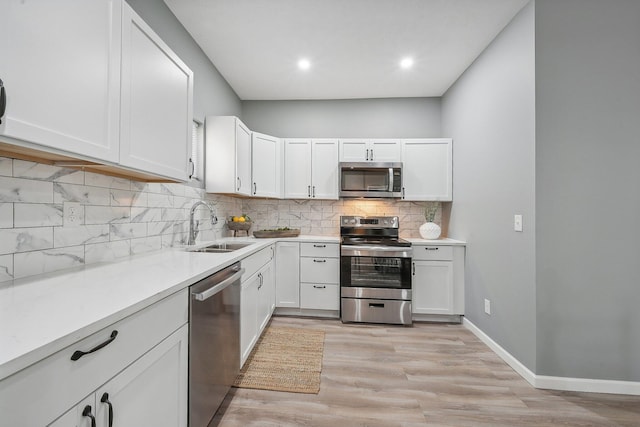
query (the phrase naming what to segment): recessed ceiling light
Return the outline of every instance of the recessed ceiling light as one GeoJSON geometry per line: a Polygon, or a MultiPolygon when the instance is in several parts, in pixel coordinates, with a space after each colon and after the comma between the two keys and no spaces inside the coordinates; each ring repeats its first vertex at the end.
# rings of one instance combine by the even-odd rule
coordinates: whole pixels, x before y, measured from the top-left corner
{"type": "Polygon", "coordinates": [[[400,63],[401,68],[406,69],[408,69],[412,67],[414,63],[414,62],[413,58],[407,57],[405,58],[403,58],[400,63]]]}
{"type": "Polygon", "coordinates": [[[299,69],[304,70],[308,70],[310,67],[310,61],[307,59],[301,59],[298,61],[298,65],[299,69]]]}

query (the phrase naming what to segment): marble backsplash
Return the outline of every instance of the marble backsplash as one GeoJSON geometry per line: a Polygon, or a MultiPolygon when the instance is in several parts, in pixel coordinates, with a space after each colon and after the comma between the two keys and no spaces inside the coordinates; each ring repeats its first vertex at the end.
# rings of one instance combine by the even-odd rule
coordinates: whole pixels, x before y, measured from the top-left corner
{"type": "Polygon", "coordinates": [[[71,169],[0,157],[0,282],[87,264],[108,261],[125,256],[158,250],[187,242],[189,211],[194,202],[204,199],[213,205],[220,220],[214,227],[210,223],[208,210],[201,206],[196,212],[200,230],[198,240],[214,240],[229,234],[224,219],[242,210],[242,199],[206,194],[204,190],[181,184],[146,183],[71,169]],[[63,227],[63,202],[80,202],[80,226],[63,227]]]}
{"type": "MultiPolygon", "coordinates": [[[[252,230],[269,229],[284,227],[300,228],[302,234],[339,236],[340,219],[341,215],[380,216],[399,216],[400,222],[400,236],[405,238],[420,237],[418,229],[425,221],[425,202],[406,202],[389,199],[371,200],[354,199],[328,200],[283,200],[261,199],[245,199],[242,206],[243,212],[250,216],[253,222],[252,230]]],[[[435,215],[434,222],[441,224],[442,211],[440,208],[435,215]]]]}
{"type": "MultiPolygon", "coordinates": [[[[340,215],[398,215],[400,219],[400,236],[405,237],[419,237],[418,228],[424,221],[425,202],[406,202],[391,200],[368,200],[344,199],[335,201],[309,200],[244,199],[208,194],[204,190],[181,184],[148,183],[26,161],[0,157],[0,282],[83,265],[97,263],[187,243],[189,209],[197,200],[205,200],[214,207],[220,222],[214,226],[210,225],[208,209],[201,207],[197,211],[200,233],[197,240],[214,240],[231,234],[224,222],[231,216],[246,213],[254,220],[251,231],[281,227],[300,228],[302,234],[338,236],[340,215]],[[63,214],[64,202],[80,202],[80,226],[64,226],[63,214]]],[[[441,223],[442,212],[438,211],[434,222],[441,223]]]]}

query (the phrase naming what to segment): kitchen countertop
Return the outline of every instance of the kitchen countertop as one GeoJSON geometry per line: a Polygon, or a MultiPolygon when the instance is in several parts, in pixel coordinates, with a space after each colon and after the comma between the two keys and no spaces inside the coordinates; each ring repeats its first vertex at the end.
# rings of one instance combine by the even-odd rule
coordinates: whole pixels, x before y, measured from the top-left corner
{"type": "MultiPolygon", "coordinates": [[[[339,243],[339,236],[299,236],[295,238],[271,239],[240,238],[220,240],[251,241],[253,245],[228,253],[207,253],[189,252],[181,248],[172,248],[157,252],[133,256],[112,262],[92,265],[7,282],[0,284],[0,380],[5,378],[54,353],[192,284],[277,241],[307,241],[339,243]]],[[[215,242],[200,243],[194,247],[204,246],[215,242]]]]}
{"type": "Polygon", "coordinates": [[[424,239],[420,238],[407,238],[406,240],[410,241],[413,244],[427,244],[431,245],[452,246],[466,246],[466,242],[458,240],[448,238],[444,238],[433,240],[424,239]]]}

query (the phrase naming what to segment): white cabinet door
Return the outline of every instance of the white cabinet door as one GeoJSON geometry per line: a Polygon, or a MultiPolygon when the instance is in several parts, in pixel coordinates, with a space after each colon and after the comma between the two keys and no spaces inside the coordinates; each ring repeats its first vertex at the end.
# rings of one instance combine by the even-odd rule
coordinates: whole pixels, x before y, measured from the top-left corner
{"type": "Polygon", "coordinates": [[[119,156],[120,43],[121,39],[120,22],[122,2],[117,0],[78,1],[74,0],[36,1],[5,0],[0,13],[0,77],[4,83],[7,97],[6,112],[0,127],[0,134],[81,155],[117,163],[119,156]]]}
{"type": "Polygon", "coordinates": [[[267,197],[276,198],[280,196],[280,190],[279,185],[280,179],[280,139],[255,132],[252,132],[252,174],[253,182],[252,195],[259,197],[267,197]]]}
{"type": "Polygon", "coordinates": [[[311,181],[312,159],[312,147],[311,140],[307,139],[288,139],[285,141],[284,194],[284,198],[295,199],[306,199],[311,197],[311,181]]]}
{"type": "Polygon", "coordinates": [[[121,120],[121,144],[120,161],[122,165],[183,181],[188,181],[188,159],[191,140],[193,113],[193,73],[177,56],[126,3],[123,7],[122,49],[122,97],[121,120]]]}
{"type": "Polygon", "coordinates": [[[270,319],[272,312],[274,294],[273,273],[272,264],[271,262],[265,265],[259,274],[260,278],[260,282],[258,286],[257,317],[257,326],[258,336],[261,334],[270,319]]]}
{"type": "Polygon", "coordinates": [[[311,169],[312,173],[311,180],[312,189],[311,193],[313,199],[329,199],[338,200],[338,140],[312,140],[312,165],[311,169]]]}
{"type": "Polygon", "coordinates": [[[252,187],[251,176],[251,130],[235,116],[207,116],[205,123],[205,154],[206,158],[205,177],[206,192],[211,193],[250,195],[252,187]]]}
{"type": "Polygon", "coordinates": [[[240,334],[241,350],[241,366],[243,365],[250,353],[254,345],[257,340],[258,328],[257,308],[258,304],[258,287],[260,284],[260,277],[256,274],[241,284],[241,304],[240,308],[241,320],[241,330],[240,334]]]}
{"type": "Polygon", "coordinates": [[[341,162],[397,162],[401,161],[401,146],[399,140],[379,139],[342,139],[340,142],[340,153],[339,158],[341,162]]]}
{"type": "Polygon", "coordinates": [[[449,261],[414,261],[413,269],[412,300],[412,309],[413,313],[422,314],[453,314],[454,295],[453,268],[453,262],[449,261]]]}
{"type": "Polygon", "coordinates": [[[300,250],[300,244],[296,242],[278,242],[276,245],[276,258],[275,262],[276,270],[275,290],[276,296],[276,307],[299,308],[300,300],[300,272],[299,268],[300,250]]]}
{"type": "Polygon", "coordinates": [[[251,148],[251,132],[247,126],[243,124],[240,120],[236,120],[235,140],[236,146],[235,156],[236,172],[236,179],[238,186],[236,192],[238,194],[247,195],[251,195],[251,161],[252,157],[251,148]]]}
{"type": "Polygon", "coordinates": [[[399,140],[386,140],[371,140],[369,147],[369,161],[378,162],[401,162],[401,145],[399,140]]]}
{"type": "Polygon", "coordinates": [[[342,162],[363,162],[369,160],[369,144],[367,140],[345,139],[340,140],[339,160],[342,162]]]}
{"type": "Polygon", "coordinates": [[[188,324],[179,329],[98,390],[95,395],[97,410],[97,425],[132,426],[187,427],[188,341],[188,324]],[[113,419],[109,424],[109,406],[107,400],[111,403],[113,419]]]}
{"type": "Polygon", "coordinates": [[[432,201],[452,201],[452,139],[441,138],[443,139],[426,139],[402,140],[403,184],[403,199],[413,201],[427,200],[432,201]]]}

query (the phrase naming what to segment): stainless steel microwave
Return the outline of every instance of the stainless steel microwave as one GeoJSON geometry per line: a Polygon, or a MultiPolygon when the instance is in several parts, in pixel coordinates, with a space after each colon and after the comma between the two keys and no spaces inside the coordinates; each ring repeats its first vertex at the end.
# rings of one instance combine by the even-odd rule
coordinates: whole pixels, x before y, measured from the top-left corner
{"type": "Polygon", "coordinates": [[[400,198],[402,195],[402,162],[341,162],[339,165],[339,197],[376,198],[400,198]]]}

